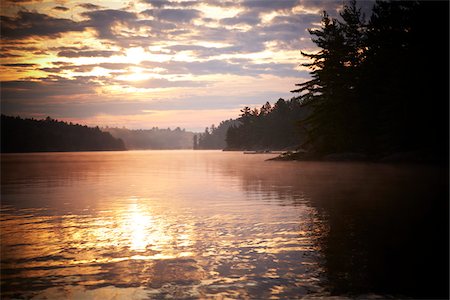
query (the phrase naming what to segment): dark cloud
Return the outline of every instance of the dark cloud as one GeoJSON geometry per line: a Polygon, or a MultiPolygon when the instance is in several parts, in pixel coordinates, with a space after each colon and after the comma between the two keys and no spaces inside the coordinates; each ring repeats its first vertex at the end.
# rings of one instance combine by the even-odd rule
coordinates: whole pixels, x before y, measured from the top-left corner
{"type": "Polygon", "coordinates": [[[142,2],[150,4],[153,6],[151,7],[161,8],[167,6],[171,6],[172,2],[167,0],[147,0],[142,2]]]}
{"type": "Polygon", "coordinates": [[[85,22],[85,27],[90,27],[97,31],[99,37],[101,38],[115,40],[116,36],[112,31],[112,26],[117,23],[123,23],[130,24],[134,22],[137,18],[136,14],[125,11],[119,10],[107,9],[105,10],[99,10],[87,12],[82,13],[81,15],[89,19],[89,20],[85,22]]]}
{"type": "Polygon", "coordinates": [[[254,9],[263,11],[267,11],[282,10],[291,9],[297,5],[298,4],[298,0],[281,0],[277,1],[271,0],[245,0],[241,2],[241,6],[246,8],[249,9],[254,9]]]}
{"type": "Polygon", "coordinates": [[[146,26],[151,28],[151,32],[154,33],[162,33],[165,31],[172,30],[177,28],[177,24],[173,23],[161,22],[161,20],[139,20],[134,23],[134,24],[140,27],[141,26],[146,26]]]}
{"type": "Polygon", "coordinates": [[[51,9],[55,10],[62,11],[64,12],[69,10],[69,8],[62,6],[56,6],[51,9]]]}
{"type": "Polygon", "coordinates": [[[165,21],[169,22],[180,23],[187,23],[192,21],[192,20],[201,16],[201,12],[197,10],[193,9],[150,9],[142,12],[142,14],[149,16],[155,17],[156,19],[165,21]]]}
{"type": "Polygon", "coordinates": [[[34,67],[38,66],[36,64],[28,63],[12,63],[8,64],[2,64],[0,65],[8,67],[12,67],[27,68],[34,67]]]}
{"type": "Polygon", "coordinates": [[[73,31],[83,31],[85,27],[81,24],[68,19],[53,18],[53,17],[43,14],[35,12],[19,11],[16,17],[1,16],[1,25],[2,23],[1,32],[2,38],[9,39],[18,39],[35,36],[40,37],[50,37],[59,36],[61,33],[73,31]]]}
{"type": "Polygon", "coordinates": [[[225,25],[232,25],[243,24],[254,25],[252,26],[259,24],[260,22],[259,12],[255,11],[248,11],[231,18],[227,18],[221,19],[221,23],[225,25]]]}
{"type": "Polygon", "coordinates": [[[21,55],[16,54],[4,51],[3,49],[1,53],[0,51],[0,57],[2,58],[6,58],[21,57],[21,55]]]}
{"type": "Polygon", "coordinates": [[[3,81],[2,84],[1,94],[2,98],[2,110],[11,101],[36,101],[48,103],[53,103],[59,101],[67,102],[63,99],[56,96],[64,96],[75,95],[79,96],[84,95],[95,95],[95,89],[99,84],[93,81],[94,77],[90,77],[86,76],[73,79],[69,79],[58,76],[50,76],[38,80],[30,81],[26,80],[12,81],[3,81]]]}
{"type": "MultiPolygon", "coordinates": [[[[222,51],[226,54],[231,53],[248,53],[264,51],[267,45],[267,41],[278,46],[283,50],[292,50],[296,49],[300,50],[300,48],[305,41],[301,41],[301,37],[310,41],[310,36],[307,29],[312,27],[312,23],[320,21],[320,14],[292,14],[287,16],[276,16],[267,23],[258,23],[254,25],[248,30],[244,31],[233,29],[228,29],[224,27],[212,28],[207,26],[199,27],[198,34],[193,37],[193,39],[204,40],[233,44],[233,46],[228,48],[210,49],[196,49],[201,57],[210,54],[214,54],[215,50],[222,51]]],[[[230,24],[241,23],[240,14],[236,17],[222,20],[226,23],[230,24]]],[[[310,46],[310,42],[305,42],[310,46]]],[[[252,12],[254,16],[257,14],[252,12]]]]}
{"type": "Polygon", "coordinates": [[[98,10],[102,8],[101,6],[89,3],[84,3],[76,5],[78,6],[88,10],[98,10]]]}
{"type": "Polygon", "coordinates": [[[307,14],[302,14],[293,15],[285,16],[277,16],[272,19],[271,24],[278,24],[282,23],[293,24],[300,24],[309,26],[312,24],[311,23],[320,21],[321,17],[317,14],[307,14]]]}
{"type": "Polygon", "coordinates": [[[52,62],[53,65],[60,66],[66,66],[71,65],[73,64],[69,62],[59,61],[55,61],[57,62],[52,62]]]}
{"type": "Polygon", "coordinates": [[[67,57],[71,58],[78,57],[109,57],[111,56],[120,54],[120,52],[114,51],[101,50],[81,51],[65,50],[67,51],[62,51],[58,52],[57,56],[60,57],[67,57]]]}
{"type": "Polygon", "coordinates": [[[39,70],[44,72],[51,73],[60,73],[64,71],[64,69],[62,68],[54,67],[52,68],[40,68],[39,70]]]}
{"type": "Polygon", "coordinates": [[[215,6],[225,8],[234,7],[238,6],[239,2],[237,1],[219,0],[204,0],[203,2],[211,6],[215,6]]]}
{"type": "Polygon", "coordinates": [[[151,6],[155,8],[174,7],[184,7],[184,8],[198,5],[200,3],[197,1],[183,1],[179,2],[179,1],[159,0],[142,0],[143,3],[147,3],[151,5],[151,6]]]}
{"type": "Polygon", "coordinates": [[[188,7],[192,7],[196,6],[201,2],[197,0],[193,0],[191,1],[186,1],[176,2],[172,1],[173,5],[179,7],[184,7],[184,8],[188,7]]]}

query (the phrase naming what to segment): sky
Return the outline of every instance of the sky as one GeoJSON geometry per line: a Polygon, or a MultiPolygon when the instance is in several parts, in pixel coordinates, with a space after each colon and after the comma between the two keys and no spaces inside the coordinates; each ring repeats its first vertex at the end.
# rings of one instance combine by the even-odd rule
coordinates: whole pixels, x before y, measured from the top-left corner
{"type": "Polygon", "coordinates": [[[239,115],[239,110],[245,106],[260,107],[267,101],[273,103],[280,98],[290,99],[296,84],[309,79],[309,70],[300,65],[306,61],[299,51],[312,52],[316,50],[307,29],[319,26],[323,9],[335,16],[343,1],[309,0],[242,0],[238,1],[218,0],[190,1],[159,0],[119,1],[91,1],[1,0],[1,53],[0,58],[1,110],[3,114],[39,118],[47,117],[94,126],[126,127],[135,129],[179,127],[194,131],[203,131],[205,127],[239,115]]]}

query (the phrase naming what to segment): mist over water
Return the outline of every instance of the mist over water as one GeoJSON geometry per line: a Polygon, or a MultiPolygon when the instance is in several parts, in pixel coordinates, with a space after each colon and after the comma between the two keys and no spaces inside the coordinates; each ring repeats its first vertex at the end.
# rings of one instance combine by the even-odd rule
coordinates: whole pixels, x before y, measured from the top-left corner
{"type": "Polygon", "coordinates": [[[7,298],[101,298],[138,299],[171,297],[178,298],[295,298],[337,295],[348,297],[441,297],[448,294],[448,170],[438,167],[356,163],[280,162],[264,161],[274,155],[246,155],[236,152],[204,151],[130,151],[124,152],[43,153],[2,155],[1,206],[1,296],[7,298]]]}

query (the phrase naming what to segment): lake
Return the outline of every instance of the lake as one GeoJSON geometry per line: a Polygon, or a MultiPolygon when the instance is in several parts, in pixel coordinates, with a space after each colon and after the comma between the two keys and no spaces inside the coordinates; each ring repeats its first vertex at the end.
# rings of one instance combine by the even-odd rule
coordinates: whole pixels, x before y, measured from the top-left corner
{"type": "Polygon", "coordinates": [[[1,298],[66,299],[132,299],[191,298],[288,299],[339,296],[347,298],[417,298],[448,297],[448,169],[435,166],[362,163],[310,162],[278,162],[265,160],[274,156],[270,154],[246,155],[239,152],[201,151],[150,151],[2,154],[1,167],[1,298]]]}

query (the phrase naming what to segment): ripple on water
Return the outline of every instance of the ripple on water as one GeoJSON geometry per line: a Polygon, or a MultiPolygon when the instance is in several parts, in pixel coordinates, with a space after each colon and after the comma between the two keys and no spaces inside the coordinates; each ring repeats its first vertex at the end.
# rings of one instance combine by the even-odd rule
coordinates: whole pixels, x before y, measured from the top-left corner
{"type": "Polygon", "coordinates": [[[310,254],[314,251],[314,243],[304,232],[312,218],[302,221],[280,221],[277,216],[268,222],[254,221],[255,214],[245,218],[231,214],[214,214],[206,219],[186,212],[180,216],[174,213],[150,211],[143,207],[132,204],[122,211],[102,210],[95,215],[84,214],[50,215],[41,210],[34,216],[32,211],[25,215],[3,214],[2,228],[7,228],[3,233],[2,248],[5,254],[2,258],[2,278],[9,286],[2,286],[4,296],[14,296],[18,290],[27,295],[42,299],[50,295],[56,297],[68,295],[87,297],[98,295],[126,297],[130,295],[137,298],[171,296],[184,298],[206,296],[235,297],[249,295],[264,297],[272,295],[301,295],[320,288],[311,278],[321,275],[316,261],[318,257],[310,254]],[[17,236],[28,243],[17,243],[17,236]]]}

